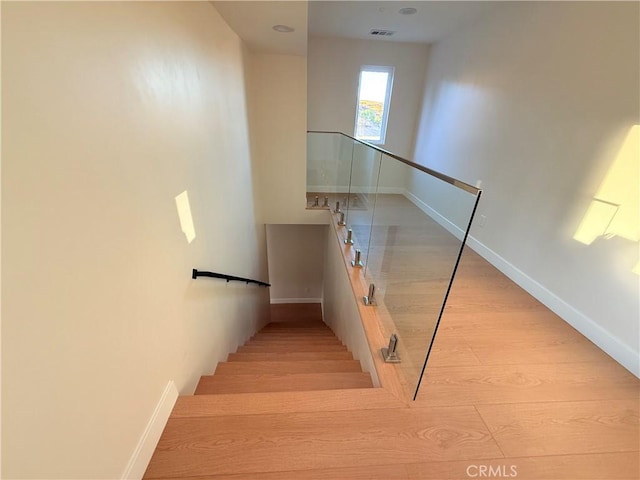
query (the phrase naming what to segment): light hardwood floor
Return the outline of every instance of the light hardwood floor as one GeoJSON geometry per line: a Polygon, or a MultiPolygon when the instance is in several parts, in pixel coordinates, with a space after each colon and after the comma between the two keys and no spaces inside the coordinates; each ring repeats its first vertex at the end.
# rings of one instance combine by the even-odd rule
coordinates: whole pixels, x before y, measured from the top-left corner
{"type": "MultiPolygon", "coordinates": [[[[420,365],[431,330],[432,314],[437,307],[436,295],[446,278],[439,270],[424,277],[416,267],[401,277],[393,277],[397,260],[407,261],[399,249],[377,264],[393,288],[384,288],[391,305],[380,305],[386,328],[398,330],[408,362],[395,366],[383,364],[382,387],[342,390],[248,393],[180,397],[147,478],[231,480],[408,479],[438,480],[480,478],[512,478],[536,480],[607,480],[640,478],[640,434],[639,411],[640,381],[472,251],[465,252],[417,399],[410,403],[394,385],[390,373],[409,372],[403,382],[410,392],[414,365],[420,365]]],[[[310,344],[301,327],[301,351],[280,354],[303,361],[343,354],[332,351],[331,342],[310,344]]],[[[414,254],[450,259],[452,248],[429,224],[431,238],[442,245],[444,254],[438,255],[438,249],[414,248],[414,254]]],[[[420,228],[395,228],[395,238],[404,238],[402,248],[410,246],[412,232],[423,241],[426,232],[420,228]]],[[[246,361],[264,361],[264,348],[258,345],[238,350],[246,361]]],[[[348,267],[356,296],[361,296],[367,281],[348,267]]],[[[372,310],[362,306],[366,330],[370,330],[372,310]]],[[[347,266],[353,250],[341,244],[347,266]]],[[[277,307],[290,320],[297,316],[285,307],[277,307]]],[[[396,227],[403,227],[400,216],[395,216],[396,227]]],[[[345,229],[336,228],[338,235],[344,239],[345,229]]],[[[418,213],[410,212],[409,217],[418,220],[418,213]]]]}
{"type": "MultiPolygon", "coordinates": [[[[587,339],[470,249],[465,248],[416,401],[408,404],[409,408],[472,406],[500,449],[501,455],[494,463],[478,460],[478,464],[499,465],[516,466],[519,478],[546,479],[577,479],[640,478],[640,425],[639,421],[640,381],[587,339]]],[[[446,280],[452,269],[460,242],[401,195],[378,195],[374,227],[369,229],[370,214],[355,210],[349,216],[357,245],[369,261],[364,284],[373,281],[381,285],[380,304],[377,309],[386,334],[398,332],[404,362],[396,369],[404,378],[405,393],[410,395],[418,377],[446,288],[446,280]]],[[[472,463],[466,462],[407,468],[408,478],[471,478],[464,469],[472,463]]],[[[337,235],[344,239],[347,227],[336,227],[337,235]]],[[[351,255],[349,248],[342,248],[348,265],[351,255]]]]}

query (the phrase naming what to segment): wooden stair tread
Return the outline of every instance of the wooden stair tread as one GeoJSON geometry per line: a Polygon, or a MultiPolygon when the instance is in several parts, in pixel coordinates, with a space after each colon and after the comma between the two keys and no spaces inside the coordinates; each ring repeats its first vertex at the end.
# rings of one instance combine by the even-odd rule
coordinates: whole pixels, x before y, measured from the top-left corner
{"type": "Polygon", "coordinates": [[[179,396],[171,415],[174,418],[210,416],[251,415],[258,414],[296,412],[331,411],[384,408],[391,408],[403,405],[398,399],[382,388],[359,388],[355,389],[345,389],[281,392],[240,393],[234,394],[199,395],[179,396]]]}
{"type": "Polygon", "coordinates": [[[193,394],[241,393],[264,392],[321,390],[373,387],[370,375],[362,372],[347,372],[345,373],[316,373],[294,374],[270,374],[202,376],[193,394]]]}
{"type": "MultiPolygon", "coordinates": [[[[377,480],[381,479],[388,480],[408,480],[405,469],[394,465],[368,465],[364,466],[335,468],[327,468],[308,470],[295,470],[271,472],[252,472],[249,478],[246,474],[231,474],[196,476],[189,476],[187,480],[249,480],[293,480],[325,480],[329,479],[342,480],[377,480]]],[[[185,480],[185,477],[166,477],[166,480],[185,480]]],[[[441,480],[448,477],[427,477],[431,480],[441,480]]]]}
{"type": "Polygon", "coordinates": [[[325,345],[319,344],[271,344],[267,345],[245,345],[238,348],[237,353],[244,353],[293,352],[341,352],[348,351],[344,345],[338,344],[325,345]]]}
{"type": "Polygon", "coordinates": [[[331,331],[327,332],[313,334],[299,333],[291,333],[287,332],[281,333],[264,332],[260,331],[250,339],[257,339],[261,338],[267,340],[302,340],[306,339],[313,340],[331,340],[338,341],[339,339],[331,331]]]}
{"type": "Polygon", "coordinates": [[[288,342],[301,341],[326,342],[330,341],[335,342],[340,342],[340,340],[333,335],[293,335],[285,334],[281,335],[263,334],[259,334],[246,341],[251,342],[255,340],[259,340],[265,342],[269,341],[272,342],[279,342],[290,341],[288,342]]]}
{"type": "Polygon", "coordinates": [[[337,338],[321,338],[317,339],[313,338],[304,338],[294,339],[288,338],[276,339],[257,337],[246,342],[245,345],[257,345],[280,344],[306,344],[329,345],[343,345],[337,338]]]}
{"type": "Polygon", "coordinates": [[[256,333],[258,335],[284,336],[301,337],[335,337],[335,334],[331,330],[322,328],[317,328],[309,329],[311,328],[287,329],[269,329],[265,328],[256,333]]]}
{"type": "Polygon", "coordinates": [[[249,362],[272,361],[313,361],[336,360],[352,360],[353,356],[345,348],[343,351],[317,352],[311,352],[307,351],[301,352],[285,352],[263,353],[231,353],[228,358],[228,362],[249,362]]]}
{"type": "Polygon", "coordinates": [[[266,374],[271,373],[275,374],[292,373],[322,373],[345,372],[361,372],[360,362],[353,360],[327,360],[323,361],[273,361],[251,362],[222,362],[218,364],[215,371],[214,375],[235,375],[258,374],[266,374]]]}
{"type": "MultiPolygon", "coordinates": [[[[614,452],[616,453],[578,454],[493,459],[477,462],[491,467],[498,472],[504,471],[504,465],[517,465],[517,477],[527,479],[610,479],[627,480],[640,478],[640,469],[638,459],[638,452],[614,452]]],[[[370,480],[374,479],[397,480],[435,480],[472,478],[467,473],[467,469],[474,463],[465,459],[440,462],[423,462],[406,464],[364,465],[306,470],[297,470],[262,472],[252,472],[250,476],[251,480],[324,480],[328,479],[351,480],[370,480]]],[[[189,480],[247,480],[247,474],[232,474],[189,476],[189,480]]],[[[185,480],[184,477],[164,477],[168,480],[185,480]]],[[[478,476],[474,478],[516,478],[516,477],[482,477],[478,476]]],[[[469,473],[475,474],[474,468],[469,473]]]]}
{"type": "Polygon", "coordinates": [[[328,325],[322,321],[317,321],[306,321],[284,322],[269,323],[263,326],[261,330],[274,331],[289,331],[298,332],[302,329],[306,328],[306,329],[322,331],[332,331],[328,325]]]}
{"type": "Polygon", "coordinates": [[[320,330],[313,332],[308,332],[303,329],[300,331],[274,331],[270,330],[266,331],[262,330],[257,333],[253,338],[260,337],[277,339],[278,338],[337,338],[333,332],[329,330],[320,330]]]}
{"type": "Polygon", "coordinates": [[[308,331],[315,332],[331,332],[331,329],[327,325],[322,322],[289,322],[285,323],[272,323],[268,324],[259,331],[287,332],[289,331],[294,332],[308,331]]]}
{"type": "Polygon", "coordinates": [[[475,409],[471,407],[440,407],[422,410],[421,414],[415,415],[416,410],[402,407],[384,409],[292,413],[184,418],[170,418],[144,478],[184,477],[214,473],[221,475],[230,473],[245,474],[251,479],[251,473],[406,463],[471,458],[503,458],[500,450],[475,409]]]}

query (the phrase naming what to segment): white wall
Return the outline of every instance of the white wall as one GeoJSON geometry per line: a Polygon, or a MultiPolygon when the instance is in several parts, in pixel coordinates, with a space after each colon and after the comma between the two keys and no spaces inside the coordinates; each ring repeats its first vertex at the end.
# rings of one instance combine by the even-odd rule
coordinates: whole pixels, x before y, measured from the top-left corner
{"type": "Polygon", "coordinates": [[[364,65],[382,65],[395,67],[393,88],[389,113],[388,128],[384,148],[402,156],[408,157],[412,156],[416,127],[416,122],[420,112],[420,103],[415,100],[423,91],[429,46],[422,44],[360,40],[339,38],[310,37],[308,43],[308,126],[310,130],[331,130],[353,135],[354,131],[358,83],[360,68],[364,65]]]}
{"type": "Polygon", "coordinates": [[[305,211],[306,203],[306,160],[307,152],[306,117],[307,113],[306,58],[301,56],[252,53],[249,62],[250,69],[249,98],[251,109],[251,141],[252,153],[258,165],[259,187],[262,216],[266,224],[287,224],[326,223],[324,212],[314,211],[305,211]]]}
{"type": "Polygon", "coordinates": [[[360,363],[363,371],[371,374],[373,385],[379,386],[380,382],[361,318],[357,303],[348,273],[346,269],[340,245],[340,241],[336,239],[336,233],[330,225],[325,231],[326,252],[324,260],[323,297],[322,307],[324,321],[360,363]]]}
{"type": "Polygon", "coordinates": [[[209,3],[203,2],[80,2],[2,3],[2,192],[2,442],[3,478],[120,478],[168,382],[175,381],[181,393],[191,393],[200,374],[208,373],[258,327],[268,313],[268,291],[264,288],[189,278],[192,267],[267,279],[265,232],[254,211],[244,86],[243,46],[209,3]],[[178,221],[174,197],[187,189],[196,231],[196,239],[188,245],[178,221]]]}
{"type": "MultiPolygon", "coordinates": [[[[628,368],[639,375],[639,277],[631,271],[638,261],[638,243],[623,238],[599,239],[589,246],[572,239],[631,126],[639,123],[639,7],[637,3],[589,2],[517,2],[503,5],[472,26],[446,38],[431,49],[424,103],[415,151],[418,162],[468,182],[483,181],[484,193],[478,214],[487,216],[485,228],[474,227],[472,245],[628,368]]],[[[628,188],[637,194],[639,173],[637,164],[627,172],[628,188]]],[[[412,192],[429,204],[438,204],[414,179],[412,192]]]]}
{"type": "Polygon", "coordinates": [[[321,303],[323,290],[324,261],[326,245],[327,225],[267,225],[267,244],[270,284],[271,282],[270,294],[272,303],[321,303]]]}
{"type": "MultiPolygon", "coordinates": [[[[412,159],[416,128],[420,110],[420,102],[415,100],[422,97],[428,54],[428,45],[419,44],[318,37],[310,37],[308,44],[308,111],[307,122],[309,130],[340,131],[349,135],[354,134],[358,84],[360,68],[364,65],[382,65],[395,67],[393,88],[390,105],[387,134],[383,148],[406,158],[412,159]]],[[[406,181],[403,168],[386,168],[386,174],[380,178],[380,185],[388,189],[404,188],[406,181]]]]}

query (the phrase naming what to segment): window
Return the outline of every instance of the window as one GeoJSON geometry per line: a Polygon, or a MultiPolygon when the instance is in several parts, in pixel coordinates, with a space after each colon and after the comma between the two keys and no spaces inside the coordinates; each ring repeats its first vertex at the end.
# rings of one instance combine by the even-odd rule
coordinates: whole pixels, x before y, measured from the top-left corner
{"type": "Polygon", "coordinates": [[[384,144],[387,125],[388,115],[393,79],[394,68],[386,66],[368,66],[362,66],[360,71],[355,129],[355,138],[378,144],[384,144]]]}

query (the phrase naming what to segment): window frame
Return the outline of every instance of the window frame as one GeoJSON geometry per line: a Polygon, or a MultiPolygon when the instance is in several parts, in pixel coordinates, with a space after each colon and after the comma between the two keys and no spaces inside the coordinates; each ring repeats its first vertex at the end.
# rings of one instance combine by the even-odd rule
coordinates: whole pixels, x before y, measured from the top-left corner
{"type": "Polygon", "coordinates": [[[355,120],[354,125],[354,138],[376,145],[385,145],[386,137],[388,122],[391,98],[395,71],[395,66],[371,65],[362,65],[360,68],[358,78],[358,86],[356,100],[355,120]],[[359,112],[362,77],[363,72],[381,72],[388,73],[389,75],[386,87],[385,98],[383,105],[383,111],[381,123],[380,138],[379,140],[373,140],[362,138],[357,135],[358,129],[359,112]]]}

